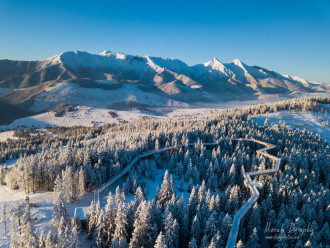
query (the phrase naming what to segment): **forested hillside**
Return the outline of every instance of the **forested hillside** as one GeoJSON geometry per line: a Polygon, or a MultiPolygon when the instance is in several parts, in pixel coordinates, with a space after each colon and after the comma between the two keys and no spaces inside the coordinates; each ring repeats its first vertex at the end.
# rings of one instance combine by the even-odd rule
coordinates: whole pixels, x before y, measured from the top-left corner
{"type": "Polygon", "coordinates": [[[28,208],[16,212],[12,229],[12,247],[22,247],[28,243],[33,247],[53,247],[58,243],[62,247],[77,247],[77,236],[80,229],[79,221],[71,222],[66,209],[67,204],[78,201],[87,192],[91,192],[124,169],[135,157],[144,152],[178,144],[196,143],[195,147],[184,147],[174,152],[164,152],[142,160],[130,170],[123,184],[119,184],[115,194],[108,194],[108,204],[103,208],[98,204],[91,203],[88,224],[88,237],[95,247],[225,247],[234,214],[249,197],[250,193],[243,183],[243,172],[248,171],[268,169],[272,166],[271,161],[256,154],[256,150],[263,146],[248,142],[229,141],[230,138],[252,138],[276,145],[273,154],[282,159],[279,172],[272,176],[260,176],[252,179],[261,182],[260,195],[258,201],[248,213],[241,224],[237,247],[309,247],[326,247],[330,245],[329,216],[329,166],[330,156],[329,143],[308,130],[294,130],[283,124],[258,126],[251,121],[252,116],[283,110],[295,109],[301,111],[324,111],[324,105],[330,103],[330,98],[304,98],[252,106],[216,112],[204,115],[158,119],[151,118],[128,123],[114,124],[91,128],[49,128],[50,135],[37,136],[23,135],[19,140],[0,143],[0,162],[19,158],[16,165],[11,167],[0,167],[0,183],[14,189],[24,190],[27,194],[42,190],[55,191],[57,196],[54,212],[54,226],[58,227],[57,233],[41,234],[34,230],[28,208]],[[148,180],[153,180],[159,168],[167,170],[154,199],[149,199],[146,185],[148,180]],[[182,181],[182,187],[178,192],[173,189],[173,183],[178,180],[182,181]],[[221,140],[218,146],[204,146],[202,143],[215,141],[221,140]],[[300,238],[266,238],[289,234],[300,238]],[[125,201],[126,194],[136,194],[132,201],[125,201]],[[180,196],[182,191],[191,193],[188,200],[180,196]],[[23,226],[31,231],[17,232],[15,228],[23,226]],[[296,228],[296,232],[290,233],[293,224],[296,228]],[[267,227],[273,228],[269,233],[267,227]],[[301,232],[302,228],[309,231],[301,232]]]}

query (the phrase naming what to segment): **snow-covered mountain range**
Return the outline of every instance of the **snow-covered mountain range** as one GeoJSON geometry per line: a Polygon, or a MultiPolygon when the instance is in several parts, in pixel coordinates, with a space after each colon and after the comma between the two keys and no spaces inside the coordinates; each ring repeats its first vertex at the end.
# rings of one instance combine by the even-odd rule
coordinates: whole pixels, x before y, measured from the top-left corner
{"type": "Polygon", "coordinates": [[[22,116],[49,110],[62,103],[101,108],[120,109],[159,107],[186,107],[192,104],[233,100],[251,100],[270,95],[293,95],[291,94],[329,92],[329,85],[309,81],[296,77],[284,75],[256,66],[247,65],[237,59],[225,64],[214,58],[206,63],[190,66],[179,60],[156,57],[128,55],[106,51],[99,54],[92,54],[85,52],[72,51],[63,53],[42,61],[22,61],[0,60],[0,106],[1,122],[7,122],[22,116]]]}

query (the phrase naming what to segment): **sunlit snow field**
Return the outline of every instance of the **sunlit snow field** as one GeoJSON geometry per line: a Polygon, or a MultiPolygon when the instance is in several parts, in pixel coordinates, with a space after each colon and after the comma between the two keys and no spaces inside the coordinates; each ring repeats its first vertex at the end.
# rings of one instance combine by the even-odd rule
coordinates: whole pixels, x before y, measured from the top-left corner
{"type": "Polygon", "coordinates": [[[277,124],[281,121],[283,123],[290,126],[294,129],[298,128],[301,130],[305,129],[312,132],[316,134],[320,134],[322,138],[327,140],[329,143],[330,139],[330,126],[324,125],[327,120],[330,125],[330,118],[328,113],[323,114],[315,112],[304,112],[293,110],[290,111],[282,111],[274,113],[270,113],[257,116],[252,118],[254,122],[261,126],[264,124],[266,118],[268,118],[271,125],[277,124]]]}

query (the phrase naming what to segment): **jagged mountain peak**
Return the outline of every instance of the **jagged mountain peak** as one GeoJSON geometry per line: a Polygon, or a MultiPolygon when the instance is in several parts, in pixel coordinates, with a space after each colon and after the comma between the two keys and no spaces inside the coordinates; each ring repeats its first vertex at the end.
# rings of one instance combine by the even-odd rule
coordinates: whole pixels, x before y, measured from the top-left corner
{"type": "MultiPolygon", "coordinates": [[[[184,75],[189,77],[193,80],[198,81],[202,78],[203,81],[208,80],[224,80],[245,82],[252,82],[256,84],[261,80],[265,80],[271,78],[276,78],[279,80],[290,80],[297,84],[302,82],[293,77],[288,76],[284,77],[281,75],[258,66],[251,66],[247,65],[238,59],[235,59],[228,63],[222,63],[219,59],[215,57],[205,63],[193,66],[189,66],[179,59],[172,59],[161,57],[142,56],[134,55],[129,55],[119,52],[115,53],[107,50],[97,54],[93,54],[81,51],[69,51],[61,53],[41,62],[42,67],[46,67],[50,65],[59,64],[63,64],[75,69],[84,68],[111,68],[112,70],[129,71],[134,71],[138,76],[138,78],[144,78],[144,73],[150,76],[161,73],[165,70],[170,71],[179,75],[184,75]]],[[[309,88],[310,84],[304,81],[302,85],[309,88]]]]}
{"type": "MultiPolygon", "coordinates": [[[[219,59],[214,58],[207,62],[193,66],[188,65],[179,59],[172,59],[159,57],[128,55],[118,52],[105,51],[97,54],[79,51],[68,51],[54,56],[43,61],[35,62],[10,61],[4,60],[0,62],[0,88],[23,89],[3,98],[13,104],[22,104],[26,102],[30,103],[40,98],[50,106],[66,101],[73,103],[71,92],[74,92],[78,104],[85,99],[86,92],[93,88],[99,93],[104,95],[104,106],[99,101],[97,96],[88,96],[94,101],[86,102],[88,106],[104,107],[117,96],[116,101],[120,101],[122,93],[136,95],[139,91],[141,103],[146,104],[146,99],[156,99],[155,95],[162,98],[163,103],[170,99],[188,103],[194,102],[256,98],[265,94],[279,94],[286,95],[299,92],[329,92],[330,88],[326,85],[313,83],[296,77],[284,76],[258,66],[249,66],[237,59],[227,63],[222,63],[219,59]],[[38,86],[38,90],[30,88],[38,86]],[[117,89],[118,93],[114,93],[117,89]]],[[[149,100],[147,104],[152,105],[149,100]]]]}
{"type": "Polygon", "coordinates": [[[238,66],[243,67],[243,63],[239,60],[237,59],[235,59],[230,62],[238,66]]]}
{"type": "Polygon", "coordinates": [[[203,66],[210,67],[213,69],[219,70],[219,68],[223,68],[224,66],[220,61],[220,60],[216,58],[212,58],[211,60],[203,64],[205,65],[203,66]]]}
{"type": "Polygon", "coordinates": [[[104,50],[104,51],[99,54],[99,55],[104,56],[110,55],[113,53],[109,50],[104,50]]]}

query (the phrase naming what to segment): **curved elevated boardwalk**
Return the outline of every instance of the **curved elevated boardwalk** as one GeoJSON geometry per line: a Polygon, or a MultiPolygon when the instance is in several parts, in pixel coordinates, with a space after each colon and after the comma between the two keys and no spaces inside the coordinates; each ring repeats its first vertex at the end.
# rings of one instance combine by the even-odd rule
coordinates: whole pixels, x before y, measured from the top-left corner
{"type": "MultiPolygon", "coordinates": [[[[228,140],[241,141],[245,141],[254,142],[266,146],[265,148],[255,151],[259,154],[269,158],[270,159],[276,161],[275,168],[266,170],[259,171],[247,172],[243,174],[244,180],[244,184],[251,189],[252,194],[248,201],[238,210],[234,216],[231,230],[228,239],[226,248],[234,248],[236,244],[237,237],[241,220],[248,211],[254,204],[257,200],[259,196],[259,192],[257,189],[258,183],[252,182],[250,175],[251,176],[274,173],[278,171],[281,159],[267,153],[267,151],[275,148],[276,146],[269,144],[265,142],[253,139],[248,139],[240,138],[238,139],[230,139],[228,140]]],[[[137,156],[132,160],[130,164],[125,167],[122,171],[100,187],[94,192],[94,203],[96,204],[99,200],[99,195],[117,181],[123,176],[128,173],[131,168],[141,159],[152,155],[158,153],[178,149],[185,146],[181,144],[180,145],[162,148],[157,150],[147,151],[147,152],[137,156]]],[[[220,140],[212,143],[201,143],[205,146],[216,146],[222,141],[220,140]]],[[[189,143],[188,146],[193,146],[198,143],[189,143]]]]}
{"type": "MultiPolygon", "coordinates": [[[[120,173],[98,188],[94,193],[94,204],[95,202],[96,204],[99,199],[99,194],[106,190],[108,188],[123,176],[129,172],[129,171],[139,160],[157,153],[163,152],[171,150],[175,150],[185,146],[185,145],[180,144],[176,146],[167,147],[156,150],[148,151],[142,154],[137,156],[132,160],[130,164],[125,167],[120,173]]],[[[205,146],[215,146],[219,144],[219,140],[218,142],[210,143],[201,143],[205,146]]],[[[198,143],[189,143],[188,146],[193,146],[198,143]]]]}
{"type": "Polygon", "coordinates": [[[275,168],[266,170],[249,172],[243,174],[244,180],[244,184],[251,189],[252,194],[248,201],[238,210],[234,216],[231,230],[228,239],[227,243],[226,248],[233,248],[236,246],[236,242],[239,229],[240,223],[242,219],[251,207],[252,207],[259,197],[259,192],[257,189],[258,183],[252,182],[251,176],[274,173],[278,171],[281,159],[267,153],[267,151],[275,148],[276,146],[257,140],[251,139],[232,139],[238,141],[248,141],[258,143],[267,147],[256,151],[259,154],[269,158],[270,159],[276,161],[275,168]]]}

